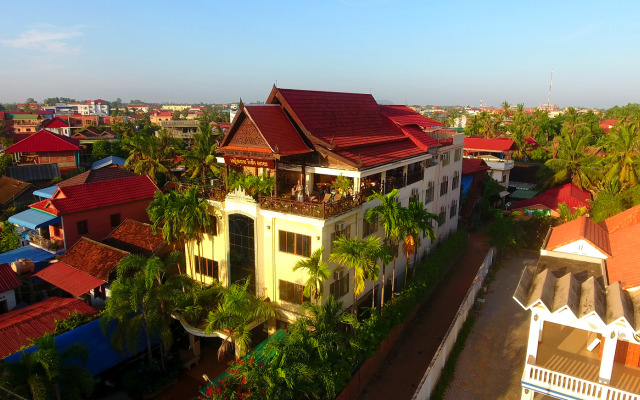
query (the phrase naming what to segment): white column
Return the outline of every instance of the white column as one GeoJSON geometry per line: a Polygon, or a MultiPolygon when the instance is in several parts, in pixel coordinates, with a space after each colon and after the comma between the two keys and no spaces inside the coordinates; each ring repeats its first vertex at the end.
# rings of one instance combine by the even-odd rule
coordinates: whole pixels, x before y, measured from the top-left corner
{"type": "Polygon", "coordinates": [[[538,343],[539,343],[542,332],[543,326],[543,320],[539,314],[534,311],[531,318],[529,336],[528,340],[526,361],[524,362],[529,362],[530,358],[532,363],[535,363],[537,356],[538,343]]]}
{"type": "Polygon", "coordinates": [[[533,400],[535,392],[533,390],[529,389],[522,388],[521,391],[521,400],[533,400]]]}
{"type": "Polygon", "coordinates": [[[617,341],[617,336],[616,332],[612,332],[605,337],[604,347],[602,357],[599,375],[599,382],[605,384],[610,384],[612,374],[612,370],[615,356],[617,341]]]}

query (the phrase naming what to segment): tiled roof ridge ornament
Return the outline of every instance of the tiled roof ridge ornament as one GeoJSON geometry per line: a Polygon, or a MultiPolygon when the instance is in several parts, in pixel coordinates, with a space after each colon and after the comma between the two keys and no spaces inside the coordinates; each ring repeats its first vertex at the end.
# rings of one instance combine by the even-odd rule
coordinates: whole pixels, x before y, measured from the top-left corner
{"type": "Polygon", "coordinates": [[[362,167],[362,163],[361,156],[359,153],[357,160],[357,163],[358,167],[362,167]]]}
{"type": "Polygon", "coordinates": [[[330,150],[334,150],[336,148],[335,141],[335,133],[331,138],[330,143],[329,141],[330,146],[330,150]]]}
{"type": "Polygon", "coordinates": [[[278,145],[276,144],[274,147],[274,152],[277,154],[281,153],[280,152],[278,145]]]}

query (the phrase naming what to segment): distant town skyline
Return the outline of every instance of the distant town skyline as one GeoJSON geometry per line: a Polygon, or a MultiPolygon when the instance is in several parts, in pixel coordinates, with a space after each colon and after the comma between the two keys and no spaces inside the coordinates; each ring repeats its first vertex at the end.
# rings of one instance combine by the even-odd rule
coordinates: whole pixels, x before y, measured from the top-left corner
{"type": "Polygon", "coordinates": [[[69,97],[79,99],[140,99],[151,102],[200,103],[262,102],[274,83],[283,88],[370,93],[379,101],[402,104],[479,105],[499,106],[503,101],[532,108],[547,102],[550,72],[554,70],[551,102],[560,106],[606,108],[640,101],[640,77],[637,73],[640,37],[635,20],[640,4],[628,1],[609,3],[585,1],[517,3],[497,2],[407,2],[350,0],[313,3],[284,1],[270,2],[192,2],[170,3],[125,2],[42,5],[29,7],[14,2],[3,5],[3,23],[0,27],[0,51],[4,62],[0,64],[0,103],[22,102],[27,98],[69,97]]]}

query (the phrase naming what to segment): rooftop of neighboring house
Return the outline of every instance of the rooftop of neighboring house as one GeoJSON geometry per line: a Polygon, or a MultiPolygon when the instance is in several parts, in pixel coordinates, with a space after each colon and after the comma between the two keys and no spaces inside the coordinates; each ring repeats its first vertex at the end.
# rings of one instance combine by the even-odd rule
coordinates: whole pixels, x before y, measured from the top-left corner
{"type": "Polygon", "coordinates": [[[480,171],[485,171],[490,170],[490,167],[486,164],[484,160],[479,158],[462,158],[462,169],[461,173],[464,177],[464,175],[470,175],[480,171]]]}
{"type": "Polygon", "coordinates": [[[110,180],[130,177],[139,176],[133,172],[122,168],[112,167],[114,168],[108,168],[92,169],[60,182],[55,186],[62,187],[73,186],[83,184],[110,180]]]}
{"type": "Polygon", "coordinates": [[[51,164],[36,164],[12,166],[7,168],[7,175],[15,179],[28,182],[44,181],[48,181],[61,176],[59,169],[58,164],[53,163],[51,164]]]}
{"type": "Polygon", "coordinates": [[[238,112],[219,149],[224,153],[230,155],[247,151],[275,158],[311,153],[315,150],[324,157],[331,157],[354,168],[367,168],[421,155],[440,144],[422,129],[442,125],[419,114],[405,106],[382,106],[369,94],[283,89],[274,86],[265,105],[240,105],[238,112]],[[249,143],[244,137],[256,129],[260,135],[257,141],[249,143]]]}
{"type": "Polygon", "coordinates": [[[100,169],[107,168],[111,169],[115,167],[125,167],[126,160],[120,157],[114,156],[109,156],[99,160],[98,160],[93,163],[91,168],[94,170],[100,169]]]}
{"type": "Polygon", "coordinates": [[[7,203],[27,190],[31,185],[30,183],[11,178],[7,176],[0,176],[0,207],[6,203],[7,203]]]}
{"type": "Polygon", "coordinates": [[[535,197],[517,202],[513,205],[512,209],[518,209],[526,207],[533,207],[539,205],[552,210],[558,210],[559,204],[566,203],[572,211],[579,207],[585,207],[590,210],[591,194],[588,192],[579,188],[571,183],[569,183],[562,186],[550,189],[535,197]]]}
{"type": "Polygon", "coordinates": [[[584,216],[553,228],[543,248],[548,251],[570,251],[566,246],[579,241],[583,241],[593,248],[592,254],[598,254],[594,251],[600,252],[602,258],[606,260],[606,270],[609,283],[620,281],[624,289],[640,287],[640,258],[636,257],[635,252],[640,246],[640,206],[636,206],[615,216],[609,218],[599,223],[596,223],[584,216]]]}
{"type": "Polygon", "coordinates": [[[5,263],[0,264],[0,293],[15,289],[16,288],[21,286],[21,282],[14,271],[12,269],[9,264],[5,263]]]}
{"type": "Polygon", "coordinates": [[[67,128],[69,127],[68,123],[64,121],[58,117],[54,117],[53,119],[46,121],[42,124],[43,129],[50,129],[67,128]]]}
{"type": "Polygon", "coordinates": [[[51,152],[64,151],[80,151],[79,142],[75,139],[53,133],[46,130],[41,130],[14,144],[5,150],[6,153],[22,153],[43,152],[47,151],[51,152]]]}
{"type": "Polygon", "coordinates": [[[70,186],[59,187],[52,198],[31,204],[29,207],[57,216],[100,208],[128,203],[153,198],[157,187],[147,175],[137,175],[122,178],[98,181],[70,186]]]}
{"type": "Polygon", "coordinates": [[[79,299],[74,299],[53,297],[29,306],[0,315],[0,335],[3,339],[0,342],[0,358],[3,358],[17,351],[22,347],[31,344],[30,339],[35,339],[41,337],[45,334],[51,332],[55,329],[56,324],[55,320],[63,320],[69,317],[70,314],[77,312],[82,314],[93,315],[99,313],[95,309],[79,299]]]}
{"type": "Polygon", "coordinates": [[[107,140],[115,138],[116,134],[112,130],[108,129],[101,131],[96,128],[92,126],[90,126],[80,131],[72,134],[72,138],[80,140],[85,139],[90,139],[107,140]]]}
{"type": "Polygon", "coordinates": [[[152,257],[166,245],[160,230],[155,234],[153,233],[152,226],[148,224],[130,219],[125,219],[102,243],[128,252],[134,254],[139,254],[148,257],[152,257]]]}
{"type": "Polygon", "coordinates": [[[612,127],[619,121],[617,120],[610,119],[608,120],[604,120],[600,122],[599,126],[607,133],[609,133],[611,128],[612,127]]]}
{"type": "Polygon", "coordinates": [[[464,149],[470,151],[504,152],[506,151],[513,150],[516,148],[515,142],[508,138],[485,138],[465,137],[464,149]]]}

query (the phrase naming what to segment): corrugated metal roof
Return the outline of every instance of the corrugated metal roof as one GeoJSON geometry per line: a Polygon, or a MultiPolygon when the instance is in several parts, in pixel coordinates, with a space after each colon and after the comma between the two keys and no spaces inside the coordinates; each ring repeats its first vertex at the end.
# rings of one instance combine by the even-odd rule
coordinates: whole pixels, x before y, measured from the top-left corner
{"type": "Polygon", "coordinates": [[[51,180],[57,177],[61,177],[61,176],[57,162],[52,164],[37,164],[13,166],[7,168],[7,175],[18,180],[30,182],[46,180],[51,180]]]}
{"type": "Polygon", "coordinates": [[[35,262],[39,262],[52,259],[56,255],[42,249],[38,248],[28,245],[0,254],[0,264],[5,263],[9,264],[18,260],[19,259],[31,259],[35,262]]]}
{"type": "Polygon", "coordinates": [[[102,159],[94,162],[92,165],[92,169],[94,170],[102,168],[107,166],[112,165],[124,166],[126,160],[122,158],[114,156],[109,156],[107,157],[102,159]]]}
{"type": "Polygon", "coordinates": [[[46,188],[35,190],[32,195],[38,196],[44,198],[51,198],[58,188],[58,186],[51,186],[46,188]]]}
{"type": "Polygon", "coordinates": [[[75,296],[80,296],[95,288],[100,286],[106,282],[89,275],[70,266],[62,262],[55,262],[34,275],[75,296]]]}
{"type": "Polygon", "coordinates": [[[60,222],[61,218],[42,211],[30,208],[12,216],[8,219],[11,223],[34,230],[43,227],[52,225],[60,222]]]}
{"type": "Polygon", "coordinates": [[[55,319],[61,320],[66,319],[69,315],[75,311],[84,314],[94,315],[98,312],[92,307],[78,299],[66,299],[54,297],[24,308],[0,315],[0,349],[0,358],[3,358],[10,354],[14,353],[22,347],[29,344],[31,339],[38,338],[55,329],[55,319]]]}
{"type": "Polygon", "coordinates": [[[0,264],[0,293],[8,291],[16,288],[22,285],[16,274],[11,268],[9,264],[5,263],[0,264]]]}
{"type": "Polygon", "coordinates": [[[25,191],[25,190],[31,186],[30,183],[21,181],[16,179],[5,176],[0,176],[0,205],[4,204],[8,202],[25,191]]]}

